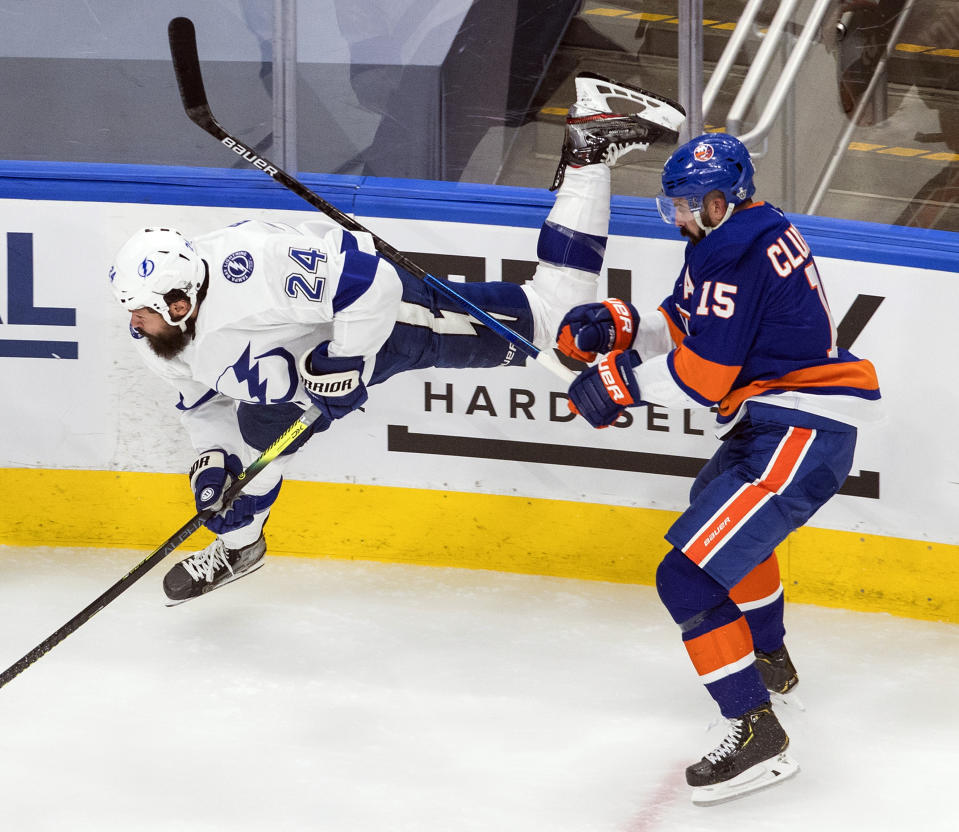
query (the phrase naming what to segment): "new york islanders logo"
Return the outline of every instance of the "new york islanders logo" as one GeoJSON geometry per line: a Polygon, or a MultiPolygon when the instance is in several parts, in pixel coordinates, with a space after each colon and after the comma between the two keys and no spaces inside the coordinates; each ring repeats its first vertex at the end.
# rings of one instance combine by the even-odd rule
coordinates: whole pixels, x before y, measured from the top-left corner
{"type": "Polygon", "coordinates": [[[693,152],[693,156],[696,161],[703,162],[707,161],[713,158],[714,154],[714,148],[710,145],[703,143],[696,146],[693,152]]]}

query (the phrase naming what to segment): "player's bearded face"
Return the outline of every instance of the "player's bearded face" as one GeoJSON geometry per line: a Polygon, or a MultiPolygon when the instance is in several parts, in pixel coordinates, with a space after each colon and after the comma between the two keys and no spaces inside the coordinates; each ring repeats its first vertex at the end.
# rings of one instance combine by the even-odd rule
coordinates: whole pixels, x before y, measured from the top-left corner
{"type": "Polygon", "coordinates": [[[167,330],[158,334],[143,333],[153,352],[158,356],[165,359],[171,359],[178,355],[187,345],[190,340],[190,335],[176,327],[169,326],[163,322],[167,330]]]}
{"type": "Polygon", "coordinates": [[[175,357],[184,349],[191,339],[191,334],[187,331],[181,331],[178,327],[167,324],[159,314],[150,309],[141,309],[133,312],[131,318],[131,327],[146,339],[153,352],[160,358],[171,359],[175,357]]]}

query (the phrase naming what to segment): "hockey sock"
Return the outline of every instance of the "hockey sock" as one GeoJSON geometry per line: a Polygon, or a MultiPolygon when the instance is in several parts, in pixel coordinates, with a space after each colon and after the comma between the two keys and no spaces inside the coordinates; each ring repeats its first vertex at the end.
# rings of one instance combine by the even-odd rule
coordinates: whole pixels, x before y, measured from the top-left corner
{"type": "Polygon", "coordinates": [[[785,633],[784,622],[784,605],[783,590],[778,562],[775,551],[769,557],[757,566],[730,590],[730,597],[744,614],[751,632],[755,648],[763,652],[772,653],[783,645],[785,633]]]}
{"type": "Polygon", "coordinates": [[[573,306],[596,301],[599,274],[604,260],[610,213],[610,170],[604,165],[591,165],[581,168],[570,168],[539,235],[537,255],[540,262],[533,279],[522,287],[527,295],[534,319],[534,342],[541,350],[553,344],[560,321],[573,306]]]}
{"type": "Polygon", "coordinates": [[[767,701],[769,697],[755,664],[754,647],[746,619],[737,606],[731,601],[725,588],[676,549],[671,549],[657,570],[657,588],[662,601],[682,631],[682,639],[700,680],[717,703],[724,717],[734,718],[767,701]]]}

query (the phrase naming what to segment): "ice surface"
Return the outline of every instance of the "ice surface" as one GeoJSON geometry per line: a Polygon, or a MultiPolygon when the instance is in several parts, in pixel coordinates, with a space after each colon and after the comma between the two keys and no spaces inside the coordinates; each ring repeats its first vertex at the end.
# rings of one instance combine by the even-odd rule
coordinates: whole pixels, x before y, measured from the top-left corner
{"type": "MultiPolygon", "coordinates": [[[[711,809],[692,807],[682,769],[719,743],[726,726],[704,732],[716,712],[690,667],[676,630],[650,587],[374,563],[270,558],[266,568],[207,597],[171,609],[164,606],[160,581],[173,556],[0,691],[0,785],[3,827],[12,830],[178,830],[321,830],[325,832],[742,832],[748,830],[956,830],[951,790],[959,732],[959,626],[788,604],[787,641],[802,678],[799,688],[806,711],[778,708],[802,772],[780,787],[711,809]]],[[[125,574],[146,552],[0,547],[0,667],[10,666],[125,574]]]]}

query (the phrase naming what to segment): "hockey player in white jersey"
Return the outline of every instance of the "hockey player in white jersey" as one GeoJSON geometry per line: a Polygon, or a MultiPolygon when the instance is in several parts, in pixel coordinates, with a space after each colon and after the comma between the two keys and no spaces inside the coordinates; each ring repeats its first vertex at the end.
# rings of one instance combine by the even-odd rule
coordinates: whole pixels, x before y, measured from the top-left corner
{"type": "MultiPolygon", "coordinates": [[[[261,567],[266,549],[263,527],[280,489],[285,454],[271,464],[228,506],[221,506],[222,496],[237,475],[312,403],[323,415],[286,453],[368,402],[369,389],[401,371],[432,367],[493,367],[525,364],[525,357],[504,339],[478,323],[450,334],[447,319],[464,313],[453,302],[377,255],[370,234],[349,232],[322,218],[296,226],[249,220],[190,240],[175,229],[154,228],[138,231],[118,252],[109,276],[116,299],[130,315],[130,330],[148,367],[173,385],[182,419],[198,455],[189,472],[197,509],[219,508],[206,525],[218,536],[210,546],[175,565],[163,579],[169,602],[179,604],[261,567]]],[[[457,284],[457,292],[544,351],[552,348],[560,320],[571,307],[595,300],[609,225],[610,167],[626,153],[661,138],[675,142],[685,114],[672,102],[595,75],[583,74],[576,79],[577,103],[570,109],[562,156],[552,188],[559,190],[538,241],[539,264],[533,279],[523,286],[502,282],[457,284]],[[613,112],[613,100],[643,114],[613,112]]]]}

